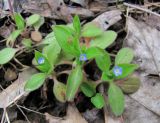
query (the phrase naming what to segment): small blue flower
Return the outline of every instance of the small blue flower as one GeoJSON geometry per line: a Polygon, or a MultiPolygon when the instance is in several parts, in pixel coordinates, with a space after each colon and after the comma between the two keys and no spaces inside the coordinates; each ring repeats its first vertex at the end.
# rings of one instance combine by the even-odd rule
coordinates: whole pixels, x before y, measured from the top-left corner
{"type": "Polygon", "coordinates": [[[81,60],[79,61],[87,61],[88,60],[86,54],[81,54],[79,59],[81,60]]]}
{"type": "Polygon", "coordinates": [[[121,67],[115,66],[113,69],[114,75],[116,76],[118,76],[122,75],[122,71],[123,71],[121,67]]]}
{"type": "Polygon", "coordinates": [[[38,60],[38,64],[40,64],[40,65],[44,63],[45,61],[46,60],[42,57],[39,57],[38,60]]]}

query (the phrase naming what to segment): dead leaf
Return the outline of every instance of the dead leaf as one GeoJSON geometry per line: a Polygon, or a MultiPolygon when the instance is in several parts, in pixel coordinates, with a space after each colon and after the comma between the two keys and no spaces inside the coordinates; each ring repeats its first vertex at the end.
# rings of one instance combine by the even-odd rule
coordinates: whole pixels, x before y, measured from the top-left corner
{"type": "Polygon", "coordinates": [[[89,0],[70,0],[73,2],[79,4],[84,7],[86,7],[88,4],[89,0]]]}
{"type": "Polygon", "coordinates": [[[103,117],[102,113],[100,109],[92,108],[94,109],[89,110],[89,109],[83,113],[83,117],[90,123],[94,123],[92,122],[97,123],[104,123],[103,117]]]}
{"type": "Polygon", "coordinates": [[[120,20],[121,20],[121,14],[122,14],[120,10],[111,10],[113,11],[108,11],[103,13],[94,19],[93,22],[97,23],[99,26],[100,27],[104,30],[108,29],[109,27],[116,23],[120,20]]]}
{"type": "Polygon", "coordinates": [[[160,40],[160,31],[159,31],[156,29],[151,27],[143,22],[138,22],[133,19],[130,16],[127,21],[128,32],[128,36],[126,42],[125,40],[125,44],[133,49],[135,54],[135,62],[139,64],[141,69],[142,70],[143,70],[148,74],[155,74],[160,75],[160,52],[159,54],[160,43],[159,38],[160,40]]]}
{"type": "Polygon", "coordinates": [[[17,73],[13,70],[8,68],[7,71],[5,71],[4,79],[7,81],[11,81],[16,79],[17,77],[17,73]]]}
{"type": "MultiPolygon", "coordinates": [[[[144,106],[151,111],[160,116],[160,80],[159,82],[160,79],[158,75],[160,75],[160,55],[159,51],[160,43],[159,38],[160,40],[160,31],[152,27],[151,27],[144,22],[139,22],[130,17],[129,17],[127,21],[128,33],[128,35],[125,41],[125,45],[129,46],[130,47],[134,50],[135,58],[134,62],[138,64],[139,64],[140,68],[139,72],[137,72],[137,77],[138,75],[141,80],[141,85],[139,90],[135,93],[131,95],[130,96],[135,100],[144,106]],[[155,74],[158,76],[153,77],[149,77],[148,74],[155,74]]],[[[149,116],[144,116],[147,117],[149,116]]]]}
{"type": "Polygon", "coordinates": [[[68,108],[67,112],[67,116],[62,118],[58,117],[51,116],[50,114],[46,113],[45,112],[46,119],[47,121],[48,119],[49,123],[86,123],[88,122],[84,119],[76,108],[75,106],[69,105],[68,108]]]}
{"type": "Polygon", "coordinates": [[[137,76],[139,76],[141,80],[141,85],[138,91],[135,93],[131,95],[130,96],[138,102],[142,104],[150,110],[154,112],[160,116],[160,90],[159,92],[160,88],[160,82],[158,77],[156,78],[145,76],[146,75],[141,73],[137,73],[137,76]]]}
{"type": "Polygon", "coordinates": [[[87,9],[86,9],[79,7],[75,8],[66,6],[63,2],[62,0],[61,1],[57,0],[41,0],[39,1],[35,0],[29,1],[31,0],[25,0],[28,2],[23,3],[22,8],[27,11],[32,13],[36,13],[42,15],[40,16],[48,17],[56,19],[61,19],[65,21],[71,21],[72,19],[71,15],[78,15],[82,18],[83,17],[92,17],[94,15],[93,12],[87,9]]]}
{"type": "Polygon", "coordinates": [[[34,72],[35,74],[36,70],[32,68],[31,68],[29,69],[28,69],[24,71],[21,73],[19,73],[19,77],[14,83],[9,86],[4,90],[0,93],[0,108],[5,108],[12,104],[14,102],[21,98],[23,96],[28,94],[29,93],[24,91],[24,86],[27,79],[28,81],[28,78],[32,76],[34,72]]]}
{"type": "Polygon", "coordinates": [[[12,24],[8,26],[4,25],[1,27],[0,28],[0,36],[5,37],[3,38],[8,38],[12,31],[13,32],[15,28],[12,24]]]}
{"type": "Polygon", "coordinates": [[[32,31],[31,34],[31,39],[36,42],[40,42],[42,40],[42,36],[40,32],[38,31],[32,31]]]}
{"type": "Polygon", "coordinates": [[[156,115],[152,112],[150,111],[145,107],[133,99],[127,96],[125,96],[126,105],[125,106],[125,112],[123,114],[123,118],[125,123],[160,123],[160,117],[156,115]]]}

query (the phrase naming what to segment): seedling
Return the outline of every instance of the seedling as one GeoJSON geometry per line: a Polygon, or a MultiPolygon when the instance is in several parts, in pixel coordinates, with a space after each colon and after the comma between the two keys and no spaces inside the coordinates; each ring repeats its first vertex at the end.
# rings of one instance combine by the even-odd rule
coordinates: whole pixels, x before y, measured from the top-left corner
{"type": "MultiPolygon", "coordinates": [[[[78,16],[75,16],[72,25],[57,25],[53,26],[53,32],[49,34],[46,38],[43,43],[48,45],[43,48],[42,53],[38,51],[35,51],[36,68],[40,70],[41,73],[36,74],[31,77],[27,82],[25,88],[26,91],[33,91],[38,88],[42,86],[48,76],[52,76],[54,83],[53,92],[58,101],[64,102],[69,101],[73,101],[79,91],[82,91],[86,96],[90,98],[94,106],[98,108],[102,108],[105,104],[105,100],[102,93],[96,91],[96,87],[101,83],[108,83],[109,87],[106,95],[108,95],[108,102],[114,114],[118,116],[122,114],[124,110],[124,96],[122,91],[127,92],[123,83],[124,83],[134,77],[129,76],[139,67],[135,64],[129,64],[132,60],[134,55],[132,50],[128,48],[124,48],[119,51],[115,59],[114,65],[111,61],[110,56],[108,52],[103,50],[113,43],[116,38],[117,34],[113,31],[104,31],[99,28],[95,23],[88,23],[82,26],[81,25],[80,21],[78,16]],[[54,70],[55,66],[61,61],[63,56],[69,56],[72,63],[73,68],[70,73],[68,77],[67,83],[66,85],[56,80],[56,73],[54,70]],[[90,82],[84,81],[87,77],[84,73],[83,67],[86,62],[91,60],[95,60],[97,65],[102,72],[101,82],[97,84],[90,82]],[[119,81],[122,81],[120,85],[119,81]]],[[[132,79],[132,85],[139,82],[133,82],[137,79],[132,79]]],[[[135,89],[129,92],[134,92],[139,88],[133,88],[135,89]]]]}
{"type": "MultiPolygon", "coordinates": [[[[0,52],[0,65],[2,65],[8,63],[15,55],[18,51],[23,50],[20,48],[13,48],[16,40],[21,34],[21,33],[25,31],[27,27],[32,26],[34,27],[37,32],[40,27],[44,22],[44,18],[39,15],[35,14],[32,15],[26,19],[26,22],[24,19],[21,15],[22,14],[16,13],[13,16],[13,18],[15,22],[16,26],[16,30],[12,32],[8,38],[7,37],[6,44],[7,48],[2,49],[0,52]]],[[[32,47],[32,43],[31,39],[25,39],[25,37],[22,41],[22,43],[26,48],[30,48],[32,47]]]]}

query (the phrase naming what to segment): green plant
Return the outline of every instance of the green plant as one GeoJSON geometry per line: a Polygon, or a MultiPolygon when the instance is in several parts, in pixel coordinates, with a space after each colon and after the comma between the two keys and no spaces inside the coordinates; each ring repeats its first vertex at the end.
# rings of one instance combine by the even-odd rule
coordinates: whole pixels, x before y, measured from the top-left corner
{"type": "Polygon", "coordinates": [[[104,95],[96,91],[96,87],[101,83],[108,83],[109,87],[107,92],[108,98],[108,102],[112,110],[116,116],[121,115],[124,109],[124,96],[122,90],[125,92],[135,92],[139,87],[135,88],[135,87],[139,81],[135,77],[129,76],[139,67],[135,64],[130,64],[133,58],[133,51],[128,48],[124,48],[119,51],[115,59],[115,64],[112,64],[109,52],[103,50],[113,43],[117,36],[116,32],[112,31],[104,31],[99,28],[95,23],[91,22],[81,26],[81,24],[78,16],[75,16],[73,20],[73,24],[69,25],[56,25],[52,27],[54,31],[49,34],[44,40],[43,42],[46,46],[42,49],[42,53],[38,51],[35,51],[35,62],[36,68],[42,72],[32,76],[27,82],[25,86],[25,91],[32,91],[39,88],[45,81],[49,77],[53,78],[54,82],[53,92],[58,101],[64,102],[69,101],[73,101],[79,91],[82,91],[86,96],[90,98],[93,105],[98,108],[102,108],[105,104],[104,95]],[[53,70],[60,62],[66,59],[72,61],[72,69],[68,77],[67,83],[66,85],[60,82],[56,79],[57,73],[53,70]],[[87,61],[95,60],[97,65],[102,72],[102,76],[99,83],[92,82],[87,79],[85,72],[83,68],[87,61]],[[133,85],[134,89],[131,91],[127,91],[129,90],[125,88],[129,86],[130,89],[133,85]],[[132,79],[132,85],[130,86],[128,81],[132,79]]]}
{"type": "Polygon", "coordinates": [[[14,19],[16,26],[16,28],[10,35],[6,40],[6,45],[7,47],[1,50],[0,53],[0,65],[3,65],[7,63],[12,59],[14,58],[17,52],[21,52],[21,49],[22,51],[25,47],[27,49],[32,48],[32,43],[31,39],[27,38],[29,39],[23,38],[22,43],[24,46],[24,48],[22,47],[15,48],[15,42],[17,38],[22,34],[20,33],[25,33],[25,32],[27,29],[27,27],[32,27],[30,26],[34,27],[35,30],[38,31],[40,27],[44,22],[44,18],[39,15],[35,14],[32,15],[27,18],[25,22],[24,18],[20,15],[22,14],[16,13],[15,12],[12,18],[14,19]]]}

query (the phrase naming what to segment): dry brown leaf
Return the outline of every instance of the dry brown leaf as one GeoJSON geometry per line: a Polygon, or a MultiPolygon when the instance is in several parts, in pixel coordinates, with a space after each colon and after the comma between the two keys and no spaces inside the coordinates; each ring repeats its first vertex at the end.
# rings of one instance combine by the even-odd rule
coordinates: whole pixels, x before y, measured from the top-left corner
{"type": "Polygon", "coordinates": [[[100,27],[104,30],[108,29],[109,27],[116,23],[120,20],[121,20],[121,14],[122,14],[120,10],[111,10],[113,11],[108,11],[103,13],[94,19],[93,22],[97,23],[100,27]]]}
{"type": "Polygon", "coordinates": [[[131,98],[127,96],[125,96],[126,105],[125,106],[125,112],[123,114],[124,123],[160,123],[160,117],[156,115],[152,112],[150,111],[142,105],[136,101],[131,98]]]}
{"type": "Polygon", "coordinates": [[[40,42],[42,40],[42,36],[40,32],[38,31],[32,31],[31,34],[31,39],[36,42],[40,42]]]}
{"type": "Polygon", "coordinates": [[[47,121],[48,119],[49,123],[87,123],[87,122],[81,115],[75,106],[69,105],[68,108],[67,112],[67,116],[62,118],[58,117],[51,116],[50,114],[46,113],[45,112],[46,119],[47,121]]]}
{"type": "Polygon", "coordinates": [[[34,0],[30,1],[32,0],[27,0],[27,2],[25,2],[22,6],[23,9],[29,12],[34,13],[40,14],[41,16],[48,17],[56,19],[61,19],[67,22],[71,22],[72,20],[72,16],[70,15],[78,15],[82,18],[83,17],[92,17],[94,14],[90,10],[79,7],[73,8],[75,7],[68,7],[64,4],[63,0],[39,0],[41,1],[34,0]]]}
{"type": "Polygon", "coordinates": [[[143,70],[148,74],[155,74],[160,75],[160,55],[159,51],[160,47],[160,40],[159,42],[160,36],[160,31],[159,31],[155,28],[150,27],[150,26],[143,22],[138,22],[135,20],[131,18],[128,18],[127,24],[128,30],[128,36],[126,42],[125,40],[125,44],[133,49],[135,54],[135,62],[139,64],[141,69],[142,70],[143,70]]]}
{"type": "Polygon", "coordinates": [[[160,31],[159,31],[155,28],[151,27],[144,22],[139,22],[130,17],[129,17],[127,21],[128,33],[128,35],[124,44],[130,47],[134,50],[135,58],[134,62],[138,64],[139,64],[140,68],[141,71],[136,74],[138,75],[141,80],[141,85],[139,90],[135,93],[131,95],[132,98],[144,106],[151,111],[160,116],[160,80],[159,76],[151,77],[153,76],[146,76],[149,74],[153,74],[160,75],[160,55],[159,51],[160,47],[160,40],[159,42],[160,36],[160,31]]]}
{"type": "Polygon", "coordinates": [[[0,93],[0,108],[4,108],[9,106],[10,105],[15,101],[16,101],[22,97],[23,96],[28,94],[29,93],[24,91],[24,86],[27,79],[28,81],[28,78],[32,76],[36,71],[35,69],[31,68],[29,69],[28,69],[19,74],[19,76],[17,80],[12,84],[9,86],[4,90],[0,93]]]}

